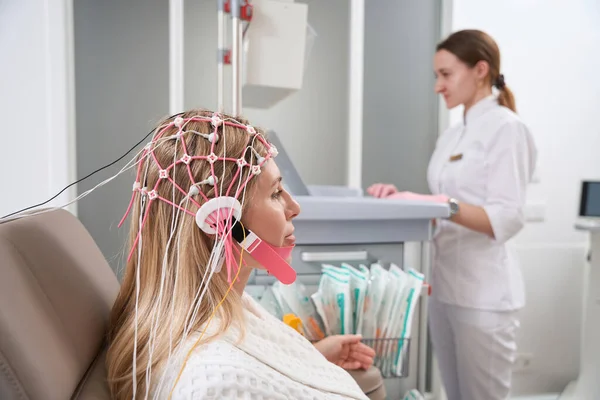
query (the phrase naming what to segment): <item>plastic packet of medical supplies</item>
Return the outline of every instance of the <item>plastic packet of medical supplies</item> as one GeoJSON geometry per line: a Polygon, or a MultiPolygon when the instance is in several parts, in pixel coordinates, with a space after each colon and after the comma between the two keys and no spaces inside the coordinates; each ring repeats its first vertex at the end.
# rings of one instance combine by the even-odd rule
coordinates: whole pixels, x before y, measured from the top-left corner
{"type": "Polygon", "coordinates": [[[370,270],[365,265],[361,264],[359,266],[360,273],[361,271],[365,277],[366,282],[365,289],[365,293],[362,306],[360,308],[357,312],[357,319],[358,319],[356,331],[357,334],[361,334],[363,330],[364,320],[364,313],[368,302],[370,302],[369,292],[370,282],[370,270]]]}
{"type": "Polygon", "coordinates": [[[420,392],[415,389],[414,389],[407,391],[403,398],[403,400],[425,400],[425,398],[420,392]]]}
{"type": "Polygon", "coordinates": [[[273,291],[278,294],[291,310],[293,314],[297,316],[301,320],[304,332],[308,340],[320,340],[325,337],[324,330],[314,304],[306,293],[307,293],[305,286],[299,282],[295,282],[289,285],[285,285],[278,282],[273,284],[273,291]]]}
{"type": "Polygon", "coordinates": [[[332,328],[329,324],[329,318],[332,318],[329,314],[329,310],[326,305],[322,293],[319,291],[317,291],[310,296],[320,317],[323,323],[324,328],[326,336],[332,335],[332,328]]]}
{"type": "Polygon", "coordinates": [[[331,280],[323,274],[321,277],[317,291],[310,296],[321,319],[327,336],[334,335],[338,328],[337,317],[331,303],[329,294],[332,289],[331,280]]]}
{"type": "MultiPolygon", "coordinates": [[[[389,307],[382,311],[382,316],[385,322],[382,326],[382,337],[387,338],[402,338],[399,327],[404,313],[405,313],[404,300],[408,278],[407,274],[395,264],[391,264],[389,271],[390,282],[386,289],[386,297],[389,302],[389,307]]],[[[383,348],[381,349],[382,365],[382,373],[386,376],[392,375],[397,361],[397,355],[400,353],[403,342],[402,340],[394,341],[383,341],[383,348]]]]}
{"type": "Polygon", "coordinates": [[[381,339],[376,341],[376,345],[374,349],[376,353],[376,362],[382,373],[385,377],[390,374],[386,367],[388,363],[390,346],[391,340],[386,340],[394,337],[389,335],[391,319],[396,308],[396,298],[401,289],[399,280],[396,275],[387,271],[386,277],[387,283],[382,298],[381,306],[377,316],[377,322],[376,339],[381,339]]]}
{"type": "MultiPolygon", "coordinates": [[[[370,330],[371,337],[376,339],[373,348],[376,354],[374,360],[375,365],[381,370],[382,374],[386,374],[383,368],[386,356],[384,349],[390,340],[384,334],[387,328],[390,311],[393,304],[393,295],[396,291],[396,280],[392,275],[379,264],[375,264],[370,267],[375,278],[374,283],[378,280],[383,282],[378,284],[382,289],[376,298],[379,305],[377,312],[373,315],[374,321],[374,331],[370,330]]],[[[374,290],[372,295],[375,295],[374,290]]]]}
{"type": "Polygon", "coordinates": [[[420,298],[424,280],[424,275],[412,268],[408,271],[407,277],[408,277],[405,303],[406,301],[406,312],[404,313],[401,325],[401,337],[406,338],[411,338],[412,325],[414,321],[414,314],[420,298]]]}
{"type": "Polygon", "coordinates": [[[337,267],[329,265],[324,265],[322,269],[322,274],[318,290],[312,297],[318,312],[323,320],[328,320],[324,323],[329,331],[328,335],[333,334],[346,334],[352,332],[352,316],[350,286],[350,274],[347,270],[337,267]]]}
{"type": "Polygon", "coordinates": [[[411,337],[411,332],[416,308],[420,298],[424,279],[424,275],[417,271],[411,268],[406,275],[407,279],[402,302],[402,312],[398,314],[401,318],[395,329],[401,339],[399,345],[398,351],[396,353],[393,365],[392,374],[399,374],[403,367],[401,358],[402,346],[408,345],[408,341],[403,340],[411,337]]]}
{"type": "Polygon", "coordinates": [[[285,315],[280,304],[275,295],[272,288],[268,287],[264,292],[259,300],[259,304],[267,311],[272,315],[276,317],[277,319],[282,320],[283,316],[285,315]]]}
{"type": "Polygon", "coordinates": [[[370,276],[370,272],[369,268],[367,268],[364,264],[360,264],[359,266],[359,270],[364,274],[367,279],[367,281],[370,276]]]}
{"type": "Polygon", "coordinates": [[[377,332],[378,315],[380,310],[388,281],[388,273],[380,264],[372,264],[371,266],[367,292],[363,313],[362,328],[360,332],[364,338],[374,339],[378,337],[377,332]]]}
{"type": "Polygon", "coordinates": [[[335,303],[337,307],[334,307],[340,319],[340,327],[339,334],[351,334],[353,331],[352,306],[352,297],[350,284],[351,280],[350,273],[347,269],[328,265],[324,265],[323,268],[324,275],[329,275],[333,280],[335,291],[332,295],[334,295],[335,303]]]}
{"type": "Polygon", "coordinates": [[[280,319],[284,316],[282,315],[290,314],[294,314],[294,311],[292,309],[285,300],[280,292],[279,292],[275,286],[271,286],[270,288],[272,294],[280,308],[281,315],[282,316],[278,318],[280,319]]]}
{"type": "Polygon", "coordinates": [[[349,271],[350,275],[350,289],[351,299],[352,321],[352,333],[356,334],[361,331],[359,329],[362,324],[363,310],[368,283],[367,285],[367,275],[363,272],[348,264],[342,263],[341,267],[349,271]]]}

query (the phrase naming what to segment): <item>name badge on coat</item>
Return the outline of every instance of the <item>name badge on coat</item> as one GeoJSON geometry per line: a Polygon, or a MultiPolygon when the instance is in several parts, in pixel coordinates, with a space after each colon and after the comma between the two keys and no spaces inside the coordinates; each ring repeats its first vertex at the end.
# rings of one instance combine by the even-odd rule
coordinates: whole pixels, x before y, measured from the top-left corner
{"type": "Polygon", "coordinates": [[[450,156],[449,161],[451,162],[455,162],[461,160],[463,158],[463,154],[461,153],[459,154],[458,154],[450,156]]]}

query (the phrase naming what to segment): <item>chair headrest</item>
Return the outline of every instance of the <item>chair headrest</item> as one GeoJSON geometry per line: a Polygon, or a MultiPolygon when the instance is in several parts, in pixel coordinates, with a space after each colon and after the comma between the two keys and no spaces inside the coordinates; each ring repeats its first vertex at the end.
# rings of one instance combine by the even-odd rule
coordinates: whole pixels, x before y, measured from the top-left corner
{"type": "Polygon", "coordinates": [[[119,289],[118,280],[90,235],[76,217],[64,210],[57,210],[0,224],[0,398],[53,399],[70,399],[102,349],[110,311],[119,289]]]}

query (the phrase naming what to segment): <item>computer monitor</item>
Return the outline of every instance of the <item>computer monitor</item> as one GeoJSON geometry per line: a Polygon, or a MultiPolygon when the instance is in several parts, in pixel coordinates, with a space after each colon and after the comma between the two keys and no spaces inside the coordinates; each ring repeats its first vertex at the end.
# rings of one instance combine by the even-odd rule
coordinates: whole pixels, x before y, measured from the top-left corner
{"type": "Polygon", "coordinates": [[[583,218],[600,218],[600,181],[583,181],[582,185],[580,203],[579,216],[583,218]]]}
{"type": "Polygon", "coordinates": [[[283,186],[288,192],[295,196],[306,196],[310,195],[307,187],[304,183],[299,174],[285,150],[285,149],[278,136],[275,131],[267,131],[267,139],[278,149],[278,154],[275,160],[278,167],[281,172],[283,179],[283,186]]]}

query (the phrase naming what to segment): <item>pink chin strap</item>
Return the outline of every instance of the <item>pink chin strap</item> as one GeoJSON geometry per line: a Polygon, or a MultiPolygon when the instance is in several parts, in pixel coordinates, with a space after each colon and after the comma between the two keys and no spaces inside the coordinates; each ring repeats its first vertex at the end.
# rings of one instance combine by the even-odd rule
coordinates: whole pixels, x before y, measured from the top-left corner
{"type": "MultiPolygon", "coordinates": [[[[291,256],[294,246],[288,247],[276,247],[269,244],[261,239],[251,231],[246,230],[247,234],[245,239],[238,242],[250,255],[266,268],[269,273],[282,283],[288,285],[294,283],[296,279],[296,272],[286,260],[291,256]]],[[[236,223],[233,227],[238,226],[242,229],[241,225],[236,223]]],[[[234,238],[237,240],[234,233],[234,238]]]]}

